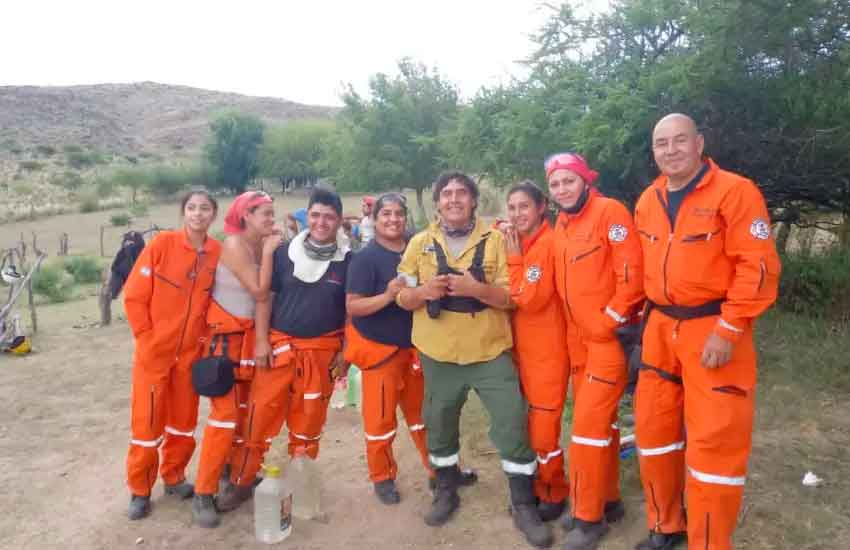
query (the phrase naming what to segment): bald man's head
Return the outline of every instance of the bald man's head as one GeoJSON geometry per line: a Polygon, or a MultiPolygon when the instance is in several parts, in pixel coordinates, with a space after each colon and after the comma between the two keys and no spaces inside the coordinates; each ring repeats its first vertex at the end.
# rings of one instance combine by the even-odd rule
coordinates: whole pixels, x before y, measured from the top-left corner
{"type": "Polygon", "coordinates": [[[652,145],[655,161],[662,173],[668,177],[668,185],[670,189],[675,190],[687,184],[699,171],[702,166],[702,157],[704,146],[703,136],[698,132],[696,124],[692,118],[686,115],[678,113],[665,115],[655,126],[652,137],[652,145]]]}

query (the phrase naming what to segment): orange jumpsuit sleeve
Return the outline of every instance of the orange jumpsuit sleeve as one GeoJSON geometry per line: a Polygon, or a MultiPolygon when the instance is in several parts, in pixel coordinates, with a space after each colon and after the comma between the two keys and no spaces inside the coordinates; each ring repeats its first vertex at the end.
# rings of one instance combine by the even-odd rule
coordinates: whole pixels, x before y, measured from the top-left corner
{"type": "Polygon", "coordinates": [[[721,309],[721,316],[715,328],[715,334],[736,343],[743,333],[751,328],[753,320],[773,304],[777,297],[781,265],[771,230],[770,220],[765,201],[760,191],[752,181],[744,180],[730,190],[721,202],[720,214],[725,222],[725,253],[734,263],[733,277],[721,309]]]}
{"type": "Polygon", "coordinates": [[[125,312],[134,337],[137,337],[141,334],[153,328],[150,312],[150,308],[153,292],[153,278],[160,255],[161,240],[158,235],[146,246],[136,261],[132,270],[124,286],[124,298],[125,312]]]}
{"type": "Polygon", "coordinates": [[[509,271],[511,298],[519,309],[530,312],[536,312],[545,308],[552,299],[555,293],[554,263],[551,242],[551,238],[542,243],[537,243],[524,255],[509,255],[507,261],[509,271]]]}
{"type": "Polygon", "coordinates": [[[605,213],[604,227],[607,231],[606,238],[611,254],[616,283],[615,292],[605,308],[605,318],[612,330],[629,319],[635,310],[645,299],[643,284],[643,262],[641,245],[633,219],[626,207],[617,201],[612,201],[605,213]]]}

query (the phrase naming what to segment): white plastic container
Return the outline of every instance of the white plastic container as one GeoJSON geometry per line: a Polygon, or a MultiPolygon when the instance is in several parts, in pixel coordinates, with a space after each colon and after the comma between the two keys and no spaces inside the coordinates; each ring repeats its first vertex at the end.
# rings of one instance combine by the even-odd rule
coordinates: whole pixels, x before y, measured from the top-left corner
{"type": "Polygon", "coordinates": [[[292,533],[292,508],[293,498],[292,491],[286,479],[281,478],[280,469],[272,466],[268,467],[263,466],[264,478],[254,491],[254,514],[255,534],[257,541],[267,544],[275,544],[284,540],[292,533]]]}
{"type": "Polygon", "coordinates": [[[312,459],[302,452],[297,451],[290,464],[286,471],[286,481],[292,491],[293,496],[292,505],[292,514],[294,518],[306,520],[316,519],[321,513],[321,503],[320,499],[321,483],[317,465],[312,459]]]}

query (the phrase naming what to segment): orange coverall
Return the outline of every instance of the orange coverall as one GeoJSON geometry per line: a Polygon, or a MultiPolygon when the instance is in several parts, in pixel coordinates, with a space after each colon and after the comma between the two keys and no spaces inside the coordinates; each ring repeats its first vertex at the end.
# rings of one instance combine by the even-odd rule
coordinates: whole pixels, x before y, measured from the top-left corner
{"type": "Polygon", "coordinates": [[[636,435],[643,487],[646,496],[649,528],[666,534],[686,530],[682,496],[686,492],[688,545],[696,549],[729,550],[742,497],[751,442],[756,376],[756,356],[753,340],[753,320],[775,302],[781,268],[764,199],[754,182],[720,168],[709,158],[707,174],[683,200],[673,229],[667,213],[667,177],[659,177],[641,196],[636,207],[636,221],[643,247],[647,299],[658,305],[651,311],[643,338],[642,368],[636,393],[636,435]],[[716,369],[701,367],[701,355],[707,339],[712,332],[734,343],[732,361],[716,369]],[[668,305],[694,307],[719,300],[721,313],[683,321],[660,310],[668,305]]]}
{"type": "Polygon", "coordinates": [[[189,242],[185,231],[161,232],[144,248],[124,286],[126,314],[136,342],[133,364],[131,399],[131,439],[127,460],[128,487],[133,495],[149,496],[156,478],[161,444],[162,460],[160,474],[166,484],[175,484],[185,480],[185,470],[195,448],[194,432],[197,420],[198,397],[191,384],[191,365],[201,354],[207,308],[221,247],[215,239],[207,238],[201,251],[196,251],[189,242]]]}
{"type": "Polygon", "coordinates": [[[246,443],[241,449],[237,449],[231,479],[237,485],[246,486],[252,483],[273,438],[279,434],[285,422],[289,432],[288,454],[294,456],[297,448],[304,450],[306,455],[314,459],[318,456],[320,438],[327,414],[327,409],[333,388],[330,367],[334,357],[342,348],[343,331],[339,330],[314,338],[297,338],[272,329],[269,336],[274,358],[271,367],[255,368],[250,391],[250,403],[245,427],[246,443]]]}
{"type": "Polygon", "coordinates": [[[557,221],[554,238],[556,287],[565,307],[568,324],[568,347],[573,374],[575,405],[569,456],[569,472],[572,489],[571,508],[574,517],[589,522],[601,521],[605,503],[619,500],[619,431],[616,425],[618,404],[627,383],[626,358],[613,330],[630,318],[644,298],[642,287],[642,261],[639,241],[629,212],[623,205],[591,188],[585,205],[575,214],[561,213],[557,221]]]}
{"type": "Polygon", "coordinates": [[[422,406],[424,395],[424,379],[417,352],[414,348],[402,348],[373,341],[363,336],[350,322],[346,328],[346,360],[357,365],[361,369],[362,399],[362,412],[367,451],[367,460],[370,480],[374,483],[397,477],[397,466],[392,449],[397,429],[396,407],[401,407],[411,437],[420,455],[421,460],[429,476],[433,475],[428,458],[425,424],[422,415],[422,406]]]}
{"type": "MultiPolygon", "coordinates": [[[[245,424],[250,396],[250,387],[254,369],[254,320],[233,316],[213,300],[210,305],[207,316],[208,330],[206,340],[207,347],[216,336],[227,339],[227,352],[230,359],[239,365],[234,374],[234,386],[227,394],[210,398],[210,410],[202,441],[200,458],[195,487],[195,493],[203,495],[211,495],[217,493],[220,474],[225,463],[231,464],[231,476],[235,475],[234,461],[245,441],[245,424]]],[[[222,354],[222,344],[220,339],[216,344],[215,355],[222,354]]]]}
{"type": "Polygon", "coordinates": [[[509,256],[507,262],[509,267],[511,296],[517,307],[513,315],[514,348],[515,360],[518,367],[522,390],[529,404],[528,425],[530,443],[537,455],[538,467],[535,483],[535,494],[540,500],[555,503],[564,501],[569,495],[569,486],[565,477],[563,452],[560,446],[561,422],[568,385],[570,363],[567,350],[566,323],[561,303],[556,298],[553,247],[554,232],[545,221],[533,236],[522,241],[522,254],[509,256]]]}

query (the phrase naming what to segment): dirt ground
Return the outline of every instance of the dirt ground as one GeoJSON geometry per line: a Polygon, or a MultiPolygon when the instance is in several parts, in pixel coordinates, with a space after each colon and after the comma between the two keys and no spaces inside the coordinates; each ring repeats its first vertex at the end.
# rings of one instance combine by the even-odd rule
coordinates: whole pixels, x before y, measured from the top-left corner
{"type": "MultiPolygon", "coordinates": [[[[24,358],[0,356],[4,382],[0,387],[0,399],[6,412],[0,422],[0,501],[7,513],[0,515],[0,549],[110,549],[135,547],[137,538],[144,539],[139,548],[160,549],[189,548],[232,549],[260,547],[253,542],[251,504],[224,517],[221,529],[203,530],[192,526],[189,503],[163,499],[161,485],[154,488],[154,514],[142,522],[129,522],[125,517],[128,496],[124,483],[124,463],[128,440],[128,401],[132,344],[127,324],[120,319],[106,329],[92,326],[97,311],[94,299],[41,307],[42,328],[36,339],[36,352],[24,358]]],[[[325,480],[322,495],[327,516],[324,521],[298,522],[287,544],[291,548],[312,549],[343,547],[353,550],[381,548],[458,548],[483,549],[526,548],[506,512],[507,494],[497,457],[486,438],[486,416],[473,398],[463,419],[463,461],[479,470],[480,484],[462,491],[462,509],[452,523],[440,529],[426,528],[421,518],[429,503],[424,474],[409,439],[401,434],[396,444],[400,465],[399,485],[404,501],[390,509],[376,502],[368,482],[360,420],[355,409],[331,410],[319,462],[325,480]]],[[[819,549],[847,549],[848,452],[850,407],[840,396],[807,403],[796,401],[791,387],[776,387],[779,400],[762,400],[745,513],[736,541],[742,549],[794,548],[819,549]],[[799,480],[807,468],[827,478],[826,486],[815,489],[803,488],[799,480]],[[818,413],[814,418],[802,412],[805,407],[818,413]]],[[[633,458],[623,464],[627,519],[616,527],[602,549],[629,549],[644,533],[642,505],[633,458]]],[[[200,439],[207,408],[203,403],[197,433],[200,439]]],[[[559,545],[564,534],[556,528],[559,545]]]]}

